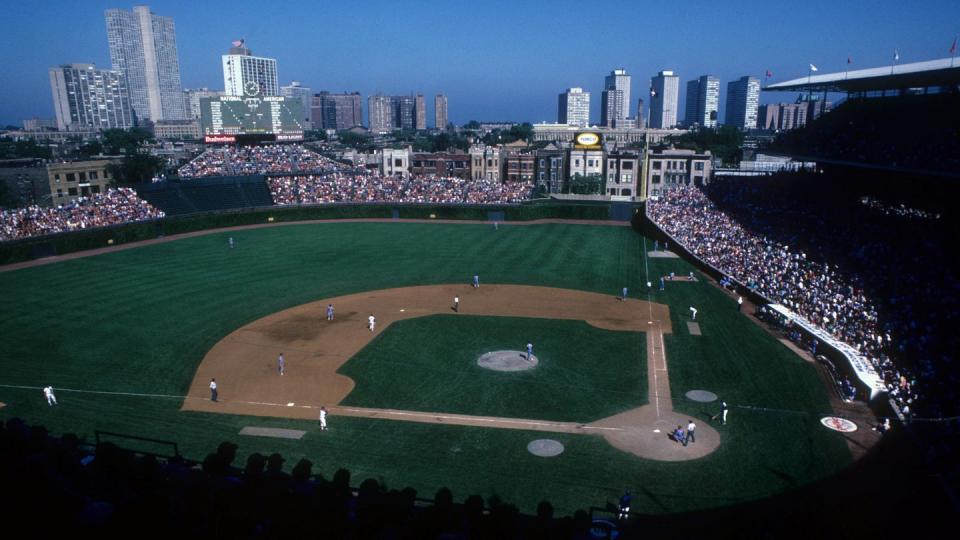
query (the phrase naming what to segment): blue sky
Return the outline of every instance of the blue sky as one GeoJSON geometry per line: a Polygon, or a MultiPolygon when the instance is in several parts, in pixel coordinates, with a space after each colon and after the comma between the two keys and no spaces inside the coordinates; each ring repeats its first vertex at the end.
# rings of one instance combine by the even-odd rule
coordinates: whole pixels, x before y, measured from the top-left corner
{"type": "MultiPolygon", "coordinates": [[[[808,63],[815,63],[823,72],[844,70],[849,55],[857,68],[888,64],[899,47],[902,63],[944,57],[960,29],[960,1],[734,1],[634,2],[536,1],[298,1],[271,2],[235,0],[222,2],[157,0],[147,3],[155,13],[175,18],[183,87],[223,88],[220,58],[233,39],[245,38],[255,54],[277,58],[281,85],[297,79],[314,90],[360,91],[365,97],[371,93],[449,95],[451,121],[483,120],[556,121],[557,94],[570,86],[581,86],[592,93],[592,118],[597,122],[603,78],[612,68],[625,67],[633,77],[634,112],[636,98],[647,93],[649,78],[661,69],[672,69],[681,76],[681,111],[686,81],[708,72],[721,78],[721,115],[727,82],[748,74],[762,77],[765,69],[773,71],[772,82],[806,75],[808,63]]],[[[29,0],[0,3],[0,43],[5,65],[0,96],[0,124],[19,124],[24,117],[53,117],[47,69],[60,63],[85,62],[110,67],[103,10],[114,7],[130,9],[135,3],[97,0],[29,0]]],[[[763,102],[786,100],[793,96],[765,94],[763,102]]]]}

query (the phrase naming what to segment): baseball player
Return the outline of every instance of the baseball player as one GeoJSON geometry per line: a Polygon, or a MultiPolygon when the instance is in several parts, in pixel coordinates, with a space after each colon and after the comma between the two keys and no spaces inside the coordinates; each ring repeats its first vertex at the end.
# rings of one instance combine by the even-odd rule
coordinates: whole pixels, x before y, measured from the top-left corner
{"type": "Polygon", "coordinates": [[[664,291],[665,289],[665,281],[663,276],[661,276],[660,279],[660,285],[659,289],[660,291],[664,291]]]}
{"type": "Polygon", "coordinates": [[[621,301],[626,301],[628,294],[628,289],[627,287],[623,287],[621,293],[621,301]]]}
{"type": "Polygon", "coordinates": [[[473,278],[473,286],[474,288],[478,288],[479,286],[479,277],[478,275],[474,275],[473,278]]]}
{"type": "Polygon", "coordinates": [[[527,360],[531,362],[533,354],[532,356],[533,347],[532,343],[528,343],[527,346],[527,360]]]}
{"type": "Polygon", "coordinates": [[[228,242],[230,250],[234,248],[234,241],[233,237],[229,237],[228,242]]]}
{"type": "Polygon", "coordinates": [[[280,353],[280,354],[277,360],[278,370],[278,371],[281,376],[284,375],[285,371],[285,359],[283,353],[280,353]]]}
{"type": "Polygon", "coordinates": [[[684,447],[688,445],[686,444],[695,442],[695,433],[696,425],[691,418],[688,422],[686,436],[683,443],[684,447]]]}
{"type": "Polygon", "coordinates": [[[57,401],[53,391],[52,386],[48,386],[44,387],[43,390],[44,395],[47,401],[49,406],[57,405],[57,401]]]}
{"type": "Polygon", "coordinates": [[[334,308],[332,304],[328,304],[327,308],[326,309],[326,316],[328,321],[330,321],[334,320],[334,308]]]}
{"type": "Polygon", "coordinates": [[[368,328],[371,332],[375,331],[375,326],[376,322],[375,318],[373,314],[370,314],[368,318],[368,328]]]}
{"type": "Polygon", "coordinates": [[[215,378],[212,378],[209,386],[211,391],[211,402],[217,402],[218,400],[217,384],[215,378]]]}
{"type": "Polygon", "coordinates": [[[738,304],[737,308],[738,312],[741,311],[742,311],[743,300],[742,296],[738,296],[737,304],[738,304]]]}
{"type": "Polygon", "coordinates": [[[321,406],[319,416],[319,423],[321,431],[327,431],[327,411],[324,406],[321,406]]]}
{"type": "Polygon", "coordinates": [[[453,310],[456,312],[460,311],[459,310],[459,297],[455,296],[453,300],[453,310]]]}
{"type": "Polygon", "coordinates": [[[690,308],[689,308],[692,314],[692,320],[696,321],[697,310],[696,308],[691,306],[690,308]]]}
{"type": "Polygon", "coordinates": [[[725,401],[721,401],[721,408],[719,412],[715,415],[710,418],[715,421],[719,416],[721,425],[725,425],[727,417],[728,409],[727,405],[725,401]]]}

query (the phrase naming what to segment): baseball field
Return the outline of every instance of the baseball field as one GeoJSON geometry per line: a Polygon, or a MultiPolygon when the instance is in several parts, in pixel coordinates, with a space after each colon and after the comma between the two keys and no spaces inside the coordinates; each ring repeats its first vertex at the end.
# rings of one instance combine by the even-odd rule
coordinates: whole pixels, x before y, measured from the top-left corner
{"type": "MultiPolygon", "coordinates": [[[[282,453],[289,467],[306,456],[327,479],[341,466],[350,469],[356,481],[374,476],[392,487],[412,486],[425,498],[446,485],[459,501],[472,494],[501,497],[529,513],[545,498],[561,513],[614,502],[626,487],[635,492],[634,505],[640,512],[665,513],[720,507],[782,493],[836,473],[852,461],[845,439],[818,423],[832,408],[815,368],[739,312],[734,301],[710,284],[681,258],[651,257],[652,243],[627,226],[554,224],[348,223],[332,222],[222,231],[0,273],[0,418],[20,417],[58,433],[73,432],[91,441],[95,430],[174,441],[186,457],[200,460],[223,440],[238,443],[240,466],[248,453],[282,453]],[[476,362],[485,352],[506,351],[521,362],[530,342],[537,363],[512,372],[487,369],[476,362]],[[726,426],[712,419],[720,405],[687,398],[690,390],[711,391],[731,406],[726,426]],[[247,426],[305,431],[299,440],[241,435],[247,426]],[[666,438],[673,428],[690,420],[697,422],[697,441],[685,447],[666,438]],[[564,450],[551,458],[533,455],[527,445],[538,438],[560,442],[564,450]],[[659,286],[659,276],[693,272],[698,279],[659,286]],[[318,407],[329,408],[329,432],[317,430],[318,407]],[[52,384],[60,405],[48,407],[40,389],[52,384]],[[209,380],[217,378],[220,402],[210,402],[209,380]],[[286,357],[285,374],[277,373],[277,355],[286,357]],[[325,307],[336,307],[334,322],[325,321],[325,307]],[[366,327],[370,314],[377,316],[375,332],[366,327]],[[689,306],[697,307],[696,326],[691,325],[689,306]],[[480,275],[480,288],[471,287],[471,276],[480,275]],[[618,298],[623,286],[630,290],[626,302],[618,298]]],[[[146,450],[163,450],[149,443],[123,440],[123,445],[146,450]]]]}

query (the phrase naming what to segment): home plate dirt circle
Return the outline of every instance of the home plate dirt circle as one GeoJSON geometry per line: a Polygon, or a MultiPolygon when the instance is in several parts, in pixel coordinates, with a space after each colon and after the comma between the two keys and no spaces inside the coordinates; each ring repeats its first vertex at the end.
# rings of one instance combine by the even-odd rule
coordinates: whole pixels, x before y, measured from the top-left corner
{"type": "Polygon", "coordinates": [[[498,371],[511,372],[528,370],[537,367],[538,361],[536,354],[529,358],[525,352],[513,350],[501,350],[486,353],[480,356],[477,361],[478,365],[483,368],[498,371]]]}
{"type": "Polygon", "coordinates": [[[684,395],[690,400],[699,402],[708,403],[716,401],[719,397],[714,393],[709,391],[703,390],[690,390],[684,395]]]}
{"type": "Polygon", "coordinates": [[[527,446],[527,450],[532,454],[541,457],[554,457],[562,453],[565,450],[563,444],[558,441],[551,439],[538,439],[530,442],[527,446]]]}

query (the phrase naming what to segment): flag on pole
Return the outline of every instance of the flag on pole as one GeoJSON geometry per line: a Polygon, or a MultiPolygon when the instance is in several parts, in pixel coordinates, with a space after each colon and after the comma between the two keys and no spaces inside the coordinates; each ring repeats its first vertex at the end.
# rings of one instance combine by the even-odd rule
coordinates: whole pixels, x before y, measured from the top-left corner
{"type": "Polygon", "coordinates": [[[240,39],[242,40],[235,40],[231,42],[233,47],[239,47],[243,46],[244,42],[244,40],[240,39]]]}
{"type": "Polygon", "coordinates": [[[895,49],[894,57],[894,61],[899,61],[900,57],[900,54],[898,49],[895,49]]]}
{"type": "Polygon", "coordinates": [[[949,52],[951,55],[955,55],[957,48],[957,38],[955,37],[951,46],[949,52]]]}
{"type": "Polygon", "coordinates": [[[818,71],[818,69],[815,65],[811,63],[809,66],[810,71],[818,71]]]}
{"type": "Polygon", "coordinates": [[[768,78],[772,77],[772,73],[769,69],[767,70],[766,71],[766,77],[768,78]]]}
{"type": "Polygon", "coordinates": [[[847,59],[847,63],[848,65],[852,64],[852,59],[849,55],[847,59]]]}

